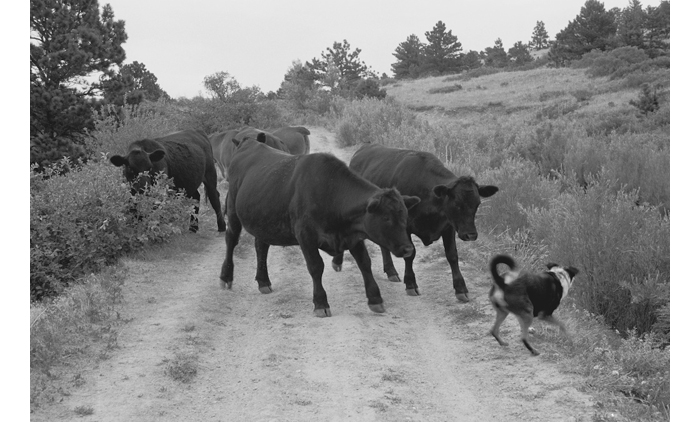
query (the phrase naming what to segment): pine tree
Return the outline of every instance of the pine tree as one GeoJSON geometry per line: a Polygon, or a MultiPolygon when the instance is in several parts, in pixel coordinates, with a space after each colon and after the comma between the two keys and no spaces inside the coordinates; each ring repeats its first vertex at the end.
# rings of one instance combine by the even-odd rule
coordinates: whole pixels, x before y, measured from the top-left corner
{"type": "Polygon", "coordinates": [[[529,44],[530,48],[537,50],[548,48],[550,44],[549,37],[547,32],[543,21],[537,21],[534,29],[532,34],[532,38],[529,44]]]}
{"type": "Polygon", "coordinates": [[[502,41],[499,37],[495,42],[494,47],[487,47],[484,51],[483,55],[484,59],[484,65],[487,66],[499,68],[508,66],[508,56],[503,46],[502,41]]]}
{"type": "Polygon", "coordinates": [[[572,21],[562,31],[558,33],[550,51],[549,56],[556,66],[567,65],[573,60],[579,59],[585,54],[595,49],[606,50],[615,46],[616,23],[614,13],[605,10],[604,4],[596,0],[587,0],[581,10],[580,14],[572,21]]]}
{"type": "Polygon", "coordinates": [[[629,0],[629,5],[621,11],[617,24],[617,35],[618,39],[622,45],[632,46],[640,48],[644,48],[644,36],[646,28],[647,19],[647,15],[639,0],[629,0]]]}
{"type": "Polygon", "coordinates": [[[412,78],[416,78],[420,75],[425,56],[424,50],[425,46],[416,35],[412,34],[404,42],[400,43],[393,54],[397,61],[391,65],[393,73],[397,79],[412,78]]]}
{"type": "Polygon", "coordinates": [[[93,107],[101,104],[96,96],[102,92],[101,82],[87,82],[87,76],[96,72],[113,76],[112,65],[120,65],[127,55],[121,46],[127,39],[124,20],[115,21],[113,11],[109,5],[105,5],[101,11],[97,0],[30,0],[30,133],[32,162],[47,163],[64,155],[73,156],[76,152],[73,143],[80,143],[86,130],[94,129],[92,118],[93,107]]]}
{"type": "Polygon", "coordinates": [[[528,46],[518,40],[508,51],[507,55],[509,60],[512,65],[517,66],[521,66],[525,64],[534,60],[530,54],[528,46]]]}
{"type": "Polygon", "coordinates": [[[441,74],[460,71],[460,54],[462,47],[456,36],[452,35],[452,31],[446,31],[446,26],[442,21],[438,21],[431,31],[425,33],[428,42],[425,48],[425,63],[426,71],[441,74]]]}

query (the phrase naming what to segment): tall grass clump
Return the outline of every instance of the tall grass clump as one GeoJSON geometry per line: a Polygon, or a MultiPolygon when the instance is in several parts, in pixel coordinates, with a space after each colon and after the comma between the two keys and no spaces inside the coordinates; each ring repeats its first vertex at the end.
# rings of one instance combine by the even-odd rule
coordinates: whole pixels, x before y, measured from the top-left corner
{"type": "Polygon", "coordinates": [[[488,199],[488,212],[479,212],[478,219],[481,226],[496,235],[508,231],[512,233],[529,227],[526,209],[533,208],[543,209],[547,207],[551,200],[558,196],[560,186],[558,182],[540,176],[537,166],[532,162],[520,159],[508,159],[499,167],[486,170],[479,175],[479,183],[498,186],[500,192],[488,199]]]}
{"type": "Polygon", "coordinates": [[[582,270],[577,279],[577,286],[573,294],[577,303],[588,311],[601,315],[609,325],[622,333],[635,329],[642,334],[654,331],[670,340],[670,333],[664,319],[669,302],[670,260],[670,223],[668,217],[662,217],[654,208],[643,205],[636,205],[636,194],[616,190],[604,174],[601,181],[589,184],[586,189],[575,187],[553,199],[548,208],[531,208],[525,211],[534,239],[549,245],[551,261],[578,267],[582,270]]]}
{"type": "Polygon", "coordinates": [[[115,263],[120,255],[137,249],[148,243],[160,242],[175,234],[186,232],[194,202],[180,193],[172,195],[173,183],[162,174],[143,195],[132,196],[128,185],[122,181],[121,171],[105,158],[101,161],[88,163],[80,167],[58,162],[60,169],[70,168],[66,174],[58,174],[50,167],[42,173],[30,169],[30,298],[36,300],[56,294],[85,274],[97,272],[107,266],[115,263]]]}
{"type": "Polygon", "coordinates": [[[402,131],[405,136],[407,131],[420,133],[426,129],[427,124],[419,120],[415,113],[391,99],[382,100],[374,99],[348,100],[337,98],[334,104],[337,140],[343,146],[349,146],[364,143],[382,143],[382,139],[399,137],[393,132],[402,131]]]}
{"type": "Polygon", "coordinates": [[[71,363],[81,361],[86,357],[90,359],[106,357],[117,345],[118,328],[123,324],[119,311],[123,300],[122,289],[124,278],[122,271],[113,266],[112,269],[97,275],[92,274],[83,278],[80,283],[67,288],[61,296],[44,301],[40,304],[32,307],[32,319],[30,327],[30,403],[32,407],[48,401],[60,394],[65,394],[63,387],[80,385],[85,382],[71,363]],[[68,374],[72,374],[72,380],[65,379],[68,374]]]}
{"type": "Polygon", "coordinates": [[[125,153],[128,146],[131,142],[143,139],[153,139],[183,129],[177,119],[156,110],[142,110],[138,113],[121,116],[109,112],[108,107],[104,107],[101,113],[96,112],[94,118],[96,129],[93,133],[91,139],[87,141],[87,147],[97,155],[103,154],[112,155],[125,153]]]}

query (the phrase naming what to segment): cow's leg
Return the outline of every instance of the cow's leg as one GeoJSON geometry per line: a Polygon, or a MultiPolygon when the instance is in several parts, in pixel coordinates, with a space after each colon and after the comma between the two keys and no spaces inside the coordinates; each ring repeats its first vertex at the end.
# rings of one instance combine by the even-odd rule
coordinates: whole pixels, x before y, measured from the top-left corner
{"type": "Polygon", "coordinates": [[[220,277],[221,283],[221,287],[231,289],[232,285],[234,269],[233,256],[233,251],[236,245],[238,244],[242,228],[240,221],[236,215],[232,213],[233,214],[228,215],[228,226],[225,233],[226,247],[226,253],[224,263],[223,261],[220,277]]]}
{"type": "Polygon", "coordinates": [[[263,242],[256,238],[255,239],[255,247],[257,259],[257,270],[255,279],[258,283],[260,293],[267,294],[272,292],[271,284],[268,273],[267,262],[268,253],[270,245],[263,242]]]}
{"type": "Polygon", "coordinates": [[[401,282],[400,278],[397,271],[394,266],[390,251],[386,248],[380,247],[382,255],[383,261],[383,271],[387,276],[389,281],[394,282],[401,282]]]}
{"type": "Polygon", "coordinates": [[[324,263],[317,246],[318,242],[314,235],[306,232],[302,229],[297,229],[295,234],[304,257],[313,282],[313,292],[314,314],[318,317],[330,317],[331,313],[327,298],[327,294],[322,285],[322,276],[324,269],[324,263]]]}
{"type": "Polygon", "coordinates": [[[190,196],[197,202],[194,208],[194,212],[190,219],[190,226],[189,230],[195,234],[198,230],[198,218],[200,199],[200,195],[196,189],[190,196]]]}
{"type": "Polygon", "coordinates": [[[226,223],[221,208],[220,199],[220,195],[216,187],[216,170],[214,166],[207,170],[204,184],[206,193],[213,208],[216,214],[218,231],[222,232],[226,230],[226,223]]]}
{"type": "Polygon", "coordinates": [[[357,264],[361,272],[364,281],[366,293],[369,308],[374,312],[381,313],[385,312],[383,301],[381,297],[379,288],[372,274],[371,265],[371,261],[365,245],[363,241],[358,241],[353,247],[349,249],[357,264]]]}
{"type": "Polygon", "coordinates": [[[411,296],[416,296],[420,295],[417,285],[412,265],[415,258],[416,252],[415,246],[412,253],[409,257],[404,258],[405,264],[404,282],[406,287],[406,293],[411,296]]]}
{"type": "Polygon", "coordinates": [[[340,272],[342,269],[343,257],[344,253],[342,251],[341,253],[333,257],[332,261],[332,265],[333,269],[337,272],[340,272]]]}
{"type": "Polygon", "coordinates": [[[446,258],[450,266],[453,280],[453,285],[457,299],[462,302],[468,302],[468,291],[462,274],[459,268],[458,256],[455,239],[455,232],[452,226],[448,226],[442,233],[443,246],[444,246],[446,258]]]}

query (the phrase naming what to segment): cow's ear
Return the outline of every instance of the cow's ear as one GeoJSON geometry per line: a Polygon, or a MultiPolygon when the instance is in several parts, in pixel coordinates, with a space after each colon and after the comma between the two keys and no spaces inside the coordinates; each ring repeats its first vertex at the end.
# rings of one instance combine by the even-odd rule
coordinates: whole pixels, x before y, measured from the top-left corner
{"type": "Polygon", "coordinates": [[[487,186],[479,186],[478,188],[478,192],[480,196],[485,198],[494,195],[499,190],[498,187],[490,185],[485,185],[487,186]]]}
{"type": "Polygon", "coordinates": [[[565,269],[571,278],[572,278],[578,274],[579,272],[579,270],[577,268],[573,267],[566,267],[565,269]]]}
{"type": "Polygon", "coordinates": [[[402,195],[402,198],[407,209],[410,209],[415,206],[421,201],[419,197],[413,196],[408,196],[402,195]]]}
{"type": "Polygon", "coordinates": [[[558,265],[559,264],[551,263],[547,263],[546,266],[548,270],[550,270],[554,267],[557,267],[558,265]]]}
{"type": "Polygon", "coordinates": [[[367,211],[370,213],[376,213],[378,209],[380,204],[380,200],[376,198],[371,198],[367,206],[367,211]]]}
{"type": "Polygon", "coordinates": [[[264,132],[262,132],[257,135],[256,140],[261,143],[265,143],[266,141],[266,136],[264,132]]]}
{"type": "Polygon", "coordinates": [[[151,162],[156,162],[162,160],[165,156],[165,151],[161,149],[158,149],[149,154],[149,158],[151,162]]]}
{"type": "Polygon", "coordinates": [[[443,185],[438,185],[433,188],[433,192],[438,198],[442,198],[443,197],[449,193],[449,189],[447,186],[443,185]]]}
{"type": "Polygon", "coordinates": [[[112,155],[114,156],[110,157],[110,162],[114,165],[118,167],[127,164],[127,160],[125,157],[118,155],[112,155]]]}

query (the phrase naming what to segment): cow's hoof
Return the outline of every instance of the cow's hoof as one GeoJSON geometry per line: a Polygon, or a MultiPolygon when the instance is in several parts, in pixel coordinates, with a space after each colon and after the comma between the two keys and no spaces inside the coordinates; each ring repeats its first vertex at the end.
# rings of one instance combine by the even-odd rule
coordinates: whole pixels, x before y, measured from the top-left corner
{"type": "Polygon", "coordinates": [[[259,291],[264,294],[269,294],[273,292],[271,286],[262,286],[264,287],[259,287],[259,291]]]}
{"type": "Polygon", "coordinates": [[[190,226],[189,231],[193,233],[197,233],[198,229],[198,227],[190,226]]]}
{"type": "Polygon", "coordinates": [[[341,272],[342,268],[342,264],[338,265],[339,264],[332,263],[332,268],[337,272],[341,272]]]}
{"type": "Polygon", "coordinates": [[[400,283],[401,281],[401,280],[398,275],[392,275],[387,277],[390,282],[400,283]]]}
{"type": "Polygon", "coordinates": [[[331,317],[331,312],[329,308],[325,308],[327,309],[315,309],[314,311],[314,315],[317,317],[331,317]]]}
{"type": "Polygon", "coordinates": [[[231,290],[232,288],[232,281],[230,282],[225,281],[221,280],[220,281],[220,285],[221,289],[226,289],[231,290]]]}
{"type": "Polygon", "coordinates": [[[376,313],[386,313],[384,305],[380,303],[381,304],[370,304],[368,305],[371,311],[375,312],[376,313]]]}
{"type": "Polygon", "coordinates": [[[420,294],[418,290],[418,288],[414,288],[416,289],[406,289],[406,291],[407,295],[412,296],[419,296],[420,294]]]}
{"type": "Polygon", "coordinates": [[[456,293],[456,298],[461,302],[465,302],[463,303],[470,302],[466,293],[456,293]]]}

